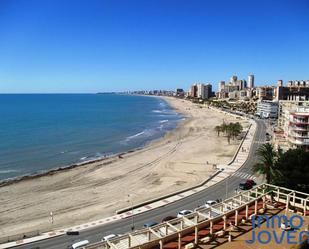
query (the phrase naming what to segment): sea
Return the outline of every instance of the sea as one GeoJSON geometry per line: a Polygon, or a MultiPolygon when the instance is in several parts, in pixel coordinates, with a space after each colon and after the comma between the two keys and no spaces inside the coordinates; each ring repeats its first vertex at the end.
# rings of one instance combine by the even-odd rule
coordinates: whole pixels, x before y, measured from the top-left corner
{"type": "Polygon", "coordinates": [[[0,94],[0,181],[18,178],[28,175],[34,175],[44,173],[54,169],[93,160],[142,147],[151,141],[161,137],[169,131],[175,128],[177,124],[183,117],[169,106],[163,99],[154,97],[113,94],[0,94]]]}

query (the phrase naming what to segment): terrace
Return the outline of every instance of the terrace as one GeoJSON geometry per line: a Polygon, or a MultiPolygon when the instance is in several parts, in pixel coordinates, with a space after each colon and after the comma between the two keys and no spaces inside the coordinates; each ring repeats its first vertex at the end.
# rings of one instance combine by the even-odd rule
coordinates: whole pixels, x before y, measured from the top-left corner
{"type": "Polygon", "coordinates": [[[249,223],[253,216],[255,217],[266,212],[270,209],[276,210],[278,212],[286,211],[291,211],[305,216],[309,214],[309,194],[303,193],[272,185],[266,184],[261,184],[250,190],[241,193],[225,200],[208,208],[201,209],[189,215],[159,224],[156,226],[131,233],[126,234],[110,241],[96,243],[85,247],[87,249],[125,249],[130,248],[151,249],[149,248],[172,249],[191,248],[199,245],[210,245],[219,238],[231,240],[231,231],[242,229],[241,226],[249,223]]]}

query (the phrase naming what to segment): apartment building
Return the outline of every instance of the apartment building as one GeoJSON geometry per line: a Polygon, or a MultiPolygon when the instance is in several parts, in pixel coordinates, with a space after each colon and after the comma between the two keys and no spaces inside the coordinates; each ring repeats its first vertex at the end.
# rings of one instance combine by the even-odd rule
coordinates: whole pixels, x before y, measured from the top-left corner
{"type": "Polygon", "coordinates": [[[256,114],[262,118],[277,118],[278,116],[278,104],[277,102],[262,100],[264,101],[259,101],[257,104],[257,109],[256,114]]]}
{"type": "Polygon", "coordinates": [[[294,148],[301,147],[307,150],[309,149],[309,101],[283,101],[279,101],[278,126],[283,130],[284,136],[289,145],[289,147],[294,148]]]}

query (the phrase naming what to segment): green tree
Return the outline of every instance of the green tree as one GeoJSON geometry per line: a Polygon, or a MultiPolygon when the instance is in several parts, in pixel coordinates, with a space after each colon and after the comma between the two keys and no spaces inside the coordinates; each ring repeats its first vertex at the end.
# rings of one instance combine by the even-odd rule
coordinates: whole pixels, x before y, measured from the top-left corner
{"type": "Polygon", "coordinates": [[[230,128],[229,130],[233,139],[235,139],[239,134],[240,136],[240,134],[242,130],[243,129],[241,124],[238,122],[234,123],[230,123],[229,126],[230,124],[230,128]]]}
{"type": "Polygon", "coordinates": [[[289,188],[300,191],[309,193],[309,152],[302,149],[291,149],[286,152],[281,154],[276,163],[279,171],[280,175],[275,179],[274,184],[289,188]]]}
{"type": "Polygon", "coordinates": [[[258,149],[256,153],[259,159],[258,163],[256,163],[253,167],[253,171],[256,173],[264,174],[266,177],[266,182],[268,183],[272,183],[275,178],[278,175],[277,166],[278,155],[274,148],[272,144],[268,143],[261,145],[258,149]]]}

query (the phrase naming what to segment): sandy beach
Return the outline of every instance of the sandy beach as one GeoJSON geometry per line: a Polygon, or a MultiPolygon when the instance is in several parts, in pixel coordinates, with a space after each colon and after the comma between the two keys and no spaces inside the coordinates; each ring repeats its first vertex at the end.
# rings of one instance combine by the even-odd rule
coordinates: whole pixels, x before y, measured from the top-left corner
{"type": "Polygon", "coordinates": [[[226,137],[220,136],[219,138],[214,130],[215,125],[220,125],[223,121],[230,122],[241,122],[245,128],[249,125],[240,120],[192,103],[188,101],[165,97],[166,101],[179,112],[185,115],[186,119],[180,123],[176,129],[168,133],[162,138],[152,142],[144,148],[131,153],[127,153],[120,157],[113,157],[79,167],[45,176],[22,181],[6,186],[0,187],[0,237],[4,237],[30,231],[39,230],[43,232],[51,229],[49,215],[52,210],[54,217],[53,229],[63,228],[114,215],[116,210],[129,206],[129,193],[135,204],[186,188],[196,185],[203,181],[214,172],[212,164],[221,164],[229,162],[233,156],[240,141],[232,141],[229,146],[226,137]]]}

